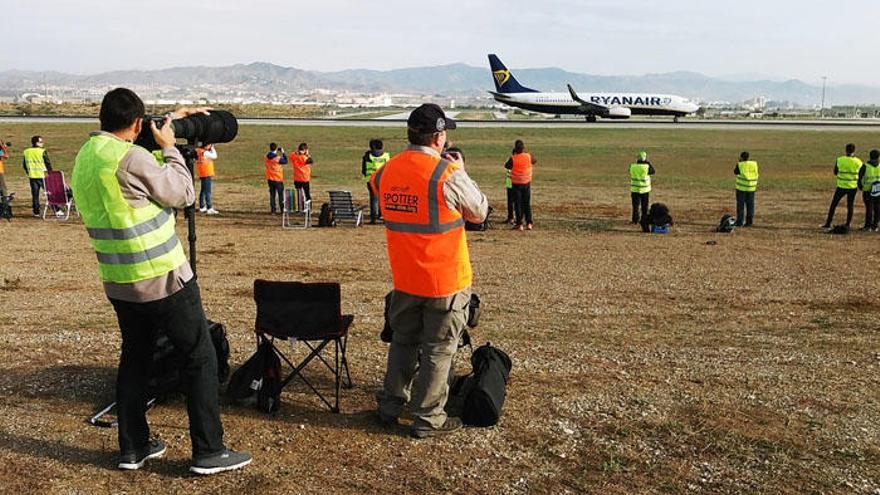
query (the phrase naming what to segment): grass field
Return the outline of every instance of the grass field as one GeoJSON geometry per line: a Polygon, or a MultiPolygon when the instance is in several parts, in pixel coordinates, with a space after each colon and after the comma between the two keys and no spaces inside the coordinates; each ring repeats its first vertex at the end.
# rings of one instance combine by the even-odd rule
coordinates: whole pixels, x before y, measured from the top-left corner
{"type": "MultiPolygon", "coordinates": [[[[112,396],[119,341],[115,317],[100,288],[86,233],[77,220],[59,224],[21,217],[0,225],[4,248],[0,263],[0,481],[5,491],[26,493],[217,492],[272,490],[287,493],[880,493],[880,351],[877,282],[880,233],[831,236],[819,231],[835,183],[830,169],[848,141],[857,144],[859,156],[880,145],[876,132],[841,131],[460,128],[450,138],[465,151],[468,171],[490,198],[498,221],[504,216],[504,163],[515,138],[523,138],[538,160],[532,189],[536,231],[521,233],[500,226],[468,237],[484,314],[474,340],[489,340],[509,352],[514,362],[502,422],[492,429],[469,429],[444,439],[419,441],[380,429],[372,423],[373,395],[381,385],[387,348],[377,340],[382,326],[382,298],[390,287],[382,227],[282,231],[268,210],[261,158],[269,141],[289,147],[308,141],[314,160],[312,195],[321,203],[330,189],[347,188],[363,203],[367,193],[359,176],[360,158],[370,137],[382,138],[392,153],[404,147],[403,128],[243,126],[236,142],[220,145],[214,196],[220,217],[199,217],[199,281],[208,316],[227,325],[235,366],[253,352],[254,278],[342,282],[344,312],[357,315],[349,344],[354,388],[343,392],[342,414],[331,415],[299,385],[285,391],[277,418],[225,403],[223,411],[227,443],[254,452],[255,463],[242,471],[203,480],[186,475],[189,447],[183,401],[172,399],[148,413],[152,427],[169,445],[168,456],[136,473],[115,472],[115,432],[84,425],[84,418],[112,396]],[[646,236],[629,225],[628,165],[642,148],[657,168],[651,200],[667,202],[676,221],[670,236],[646,236]],[[733,166],[741,150],[748,150],[761,166],[755,227],[724,235],[711,231],[722,214],[734,210],[733,166]]],[[[13,124],[0,128],[0,138],[13,141],[15,159],[7,163],[7,182],[17,194],[16,214],[27,215],[27,184],[20,167],[20,151],[33,133],[43,134],[55,166],[67,172],[90,127],[70,124],[13,124]]],[[[864,214],[859,198],[853,225],[859,226],[864,214]]],[[[457,357],[458,371],[467,370],[466,356],[457,357]]]]}

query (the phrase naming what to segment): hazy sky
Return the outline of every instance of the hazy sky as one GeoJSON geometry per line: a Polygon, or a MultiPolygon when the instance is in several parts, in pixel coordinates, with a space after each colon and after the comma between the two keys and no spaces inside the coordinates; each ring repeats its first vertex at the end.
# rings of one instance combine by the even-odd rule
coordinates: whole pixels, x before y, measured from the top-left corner
{"type": "Polygon", "coordinates": [[[709,75],[758,74],[780,79],[797,78],[816,85],[827,75],[830,83],[880,84],[880,40],[874,27],[880,18],[880,0],[745,0],[731,1],[693,0],[479,0],[438,2],[412,1],[323,0],[315,2],[268,0],[209,0],[91,1],[3,0],[1,32],[5,47],[0,69],[50,70],[86,74],[122,69],[152,69],[186,65],[216,66],[262,61],[305,69],[328,71],[355,68],[387,69],[461,62],[485,67],[487,53],[496,52],[510,68],[558,67],[573,72],[614,75],[691,70],[709,75]]]}

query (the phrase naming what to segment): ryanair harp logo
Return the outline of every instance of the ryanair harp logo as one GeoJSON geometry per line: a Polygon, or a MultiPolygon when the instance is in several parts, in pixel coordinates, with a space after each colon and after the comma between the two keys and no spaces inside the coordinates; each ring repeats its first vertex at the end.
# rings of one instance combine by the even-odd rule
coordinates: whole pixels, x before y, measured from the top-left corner
{"type": "Polygon", "coordinates": [[[499,87],[504,85],[510,78],[510,74],[509,70],[503,69],[501,70],[497,70],[493,72],[493,77],[494,75],[495,80],[499,87]]]}

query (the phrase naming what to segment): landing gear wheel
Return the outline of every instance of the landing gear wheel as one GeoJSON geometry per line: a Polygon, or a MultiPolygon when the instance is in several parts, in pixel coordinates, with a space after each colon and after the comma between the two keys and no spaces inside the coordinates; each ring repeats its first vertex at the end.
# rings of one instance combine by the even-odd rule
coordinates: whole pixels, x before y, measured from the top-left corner
{"type": "Polygon", "coordinates": [[[585,118],[587,122],[593,123],[597,122],[597,119],[595,115],[587,115],[585,118]]]}
{"type": "Polygon", "coordinates": [[[679,123],[680,119],[679,121],[679,116],[674,116],[673,121],[675,123],[679,123]]]}

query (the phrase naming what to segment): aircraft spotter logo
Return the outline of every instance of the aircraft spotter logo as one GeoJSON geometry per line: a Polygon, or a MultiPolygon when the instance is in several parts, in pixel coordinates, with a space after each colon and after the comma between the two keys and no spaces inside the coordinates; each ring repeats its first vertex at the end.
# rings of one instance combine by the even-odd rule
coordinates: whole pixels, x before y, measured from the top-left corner
{"type": "Polygon", "coordinates": [[[509,70],[498,70],[493,72],[493,75],[496,81],[499,86],[503,86],[510,78],[510,74],[509,70]]]}

